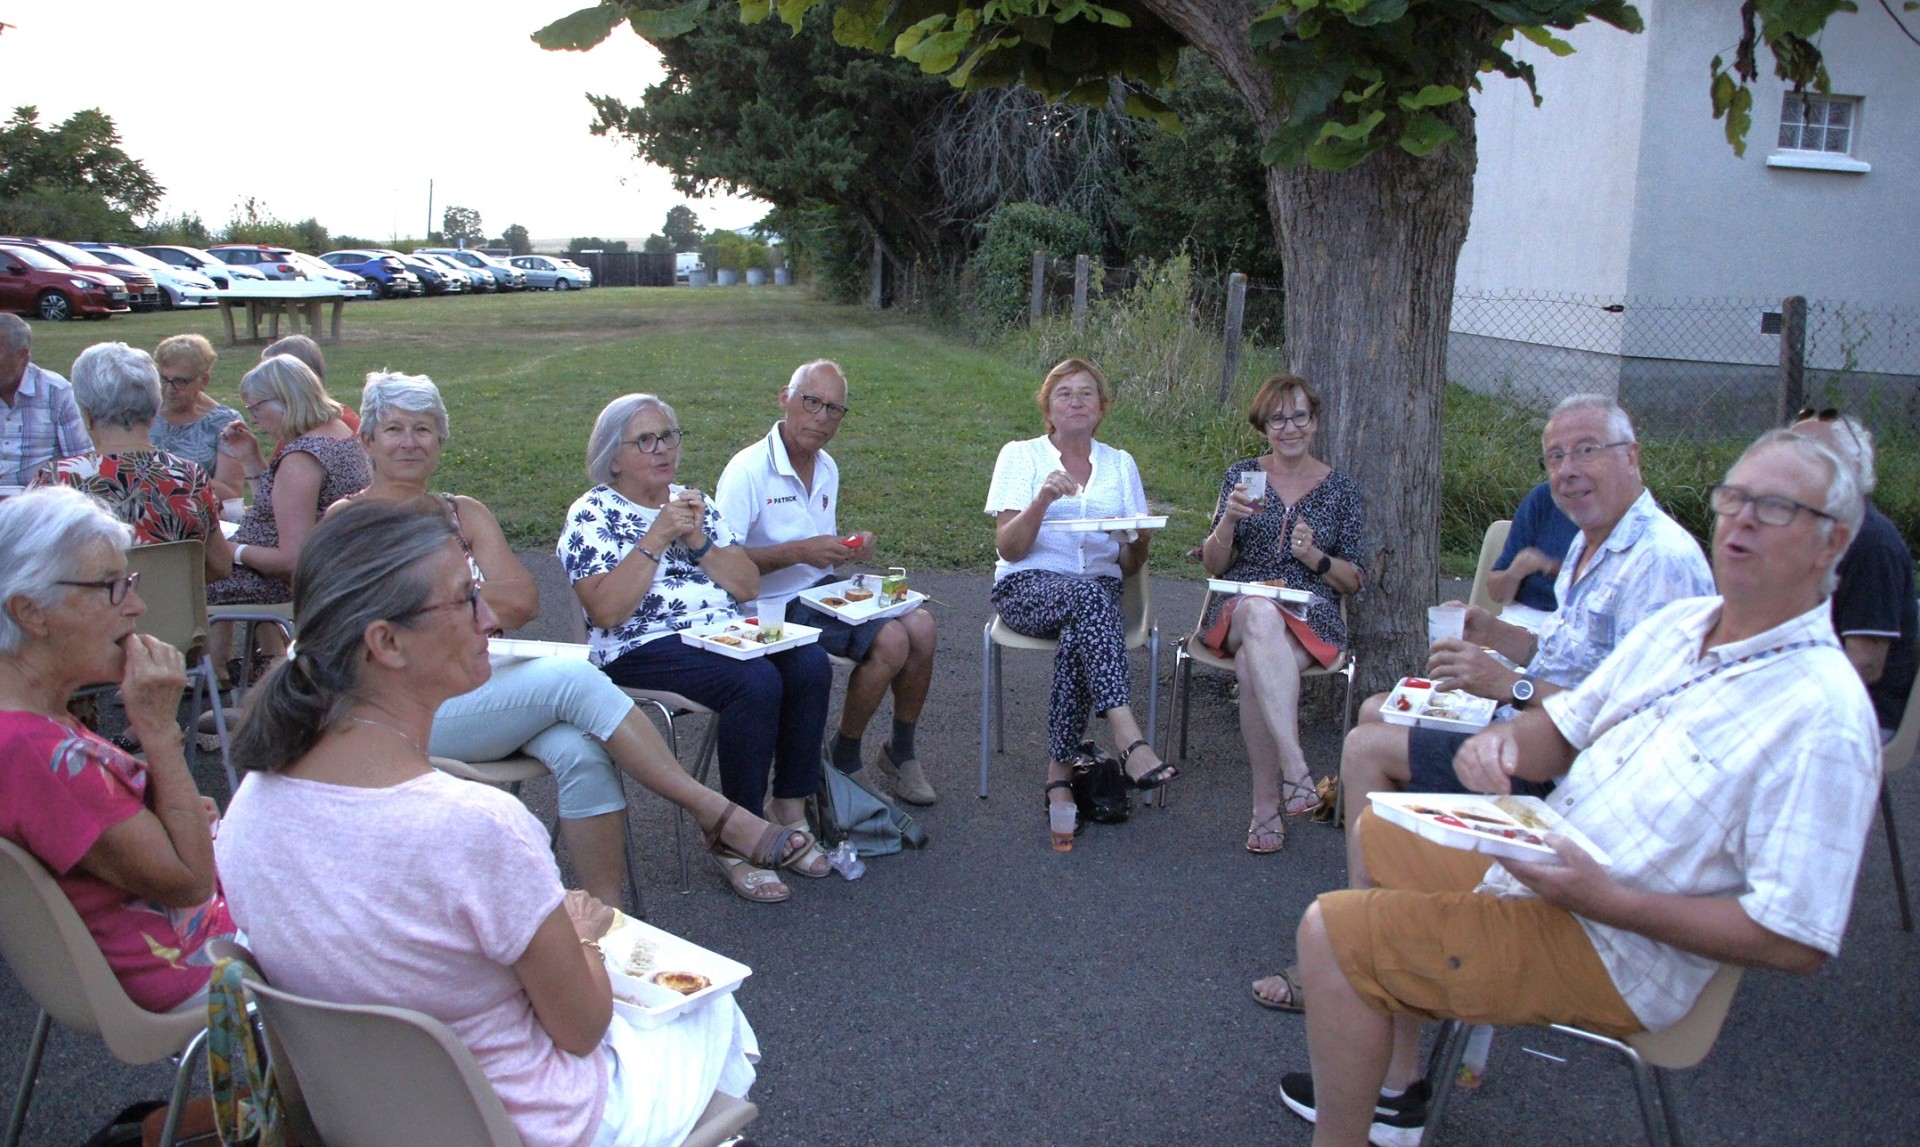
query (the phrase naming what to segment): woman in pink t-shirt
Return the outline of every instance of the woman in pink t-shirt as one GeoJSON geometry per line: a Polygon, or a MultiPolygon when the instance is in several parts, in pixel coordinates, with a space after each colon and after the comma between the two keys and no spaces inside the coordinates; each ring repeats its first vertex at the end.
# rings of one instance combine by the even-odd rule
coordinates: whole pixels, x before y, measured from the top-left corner
{"type": "Polygon", "coordinates": [[[210,827],[215,805],[198,793],[186,762],[175,713],[185,680],[183,656],[164,642],[132,632],[144,608],[125,558],[132,532],[95,499],[67,487],[31,491],[0,504],[0,648],[0,835],[28,850],[52,871],[130,997],[147,1010],[171,1010],[204,989],[210,973],[203,945],[235,931],[217,887],[210,827]],[[67,700],[81,685],[119,682],[129,723],[145,748],[144,763],[83,727],[66,712],[67,700]]]}
{"type": "Polygon", "coordinates": [[[218,849],[231,904],[267,977],[278,986],[322,999],[413,1008],[445,1022],[473,1053],[529,1147],[672,1144],[681,1141],[716,1090],[743,1096],[753,1080],[754,1037],[729,994],[659,1029],[638,1029],[613,1011],[608,976],[597,946],[614,914],[589,895],[563,890],[543,827],[513,796],[435,771],[425,751],[438,705],[485,682],[491,673],[486,636],[496,625],[443,509],[365,502],[330,512],[303,547],[293,577],[298,654],[265,677],[254,696],[234,754],[251,768],[224,820],[218,849]]]}

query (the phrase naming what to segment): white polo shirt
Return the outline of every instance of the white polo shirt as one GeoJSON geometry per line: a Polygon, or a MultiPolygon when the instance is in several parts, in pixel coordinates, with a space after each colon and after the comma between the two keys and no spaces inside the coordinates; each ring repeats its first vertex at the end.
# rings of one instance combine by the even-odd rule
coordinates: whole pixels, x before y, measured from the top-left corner
{"type": "MultiPolygon", "coordinates": [[[[780,434],[781,423],[777,423],[765,438],[735,453],[721,475],[713,498],[716,506],[747,548],[765,547],[826,534],[838,534],[836,522],[839,481],[838,465],[824,449],[816,455],[812,490],[808,489],[796,472],[780,434]]],[[[761,575],[760,601],[778,600],[782,606],[797,593],[835,572],[834,568],[797,564],[761,575]]]]}

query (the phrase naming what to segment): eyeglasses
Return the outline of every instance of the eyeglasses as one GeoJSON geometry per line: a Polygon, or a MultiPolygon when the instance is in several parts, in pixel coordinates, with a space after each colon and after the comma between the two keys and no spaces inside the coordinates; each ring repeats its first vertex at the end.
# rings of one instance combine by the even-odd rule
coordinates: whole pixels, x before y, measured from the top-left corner
{"type": "Polygon", "coordinates": [[[418,616],[445,609],[450,609],[465,605],[470,608],[474,622],[477,624],[481,592],[479,584],[473,584],[464,597],[454,600],[425,606],[403,615],[398,620],[418,616]]]}
{"type": "Polygon", "coordinates": [[[802,393],[798,397],[805,412],[810,415],[817,415],[824,409],[832,421],[840,421],[851,409],[845,405],[826,401],[813,395],[802,393]]]}
{"type": "Polygon", "coordinates": [[[140,573],[134,570],[121,577],[93,581],[61,580],[55,583],[60,585],[81,588],[101,589],[106,591],[109,605],[119,606],[135,588],[140,578],[140,573]]]}
{"type": "Polygon", "coordinates": [[[1570,451],[1564,450],[1550,451],[1537,459],[1541,467],[1549,473],[1557,471],[1570,459],[1584,465],[1590,462],[1601,451],[1626,446],[1633,445],[1632,441],[1619,441],[1605,444],[1585,444],[1574,448],[1570,451]]]}
{"type": "Polygon", "coordinates": [[[1304,428],[1312,421],[1313,415],[1310,410],[1302,410],[1289,414],[1275,413],[1268,416],[1265,421],[1266,426],[1272,430],[1280,430],[1289,426],[1304,428]]]}
{"type": "Polygon", "coordinates": [[[199,381],[199,376],[191,376],[182,378],[162,375],[162,382],[169,389],[186,389],[199,381]]]}
{"type": "Polygon", "coordinates": [[[623,440],[623,444],[634,446],[643,453],[652,454],[675,448],[684,436],[684,432],[677,428],[658,433],[643,433],[632,439],[623,440]]]}
{"type": "Polygon", "coordinates": [[[1830,520],[1838,520],[1824,511],[1788,498],[1771,495],[1756,495],[1739,487],[1725,484],[1716,484],[1708,489],[1709,505],[1717,515],[1731,518],[1738,517],[1748,505],[1753,506],[1756,519],[1762,524],[1773,526],[1787,526],[1802,511],[1830,520]]]}
{"type": "Polygon", "coordinates": [[[269,404],[275,403],[279,400],[273,398],[269,398],[250,403],[244,403],[245,409],[251,414],[257,415],[259,408],[269,404]]]}

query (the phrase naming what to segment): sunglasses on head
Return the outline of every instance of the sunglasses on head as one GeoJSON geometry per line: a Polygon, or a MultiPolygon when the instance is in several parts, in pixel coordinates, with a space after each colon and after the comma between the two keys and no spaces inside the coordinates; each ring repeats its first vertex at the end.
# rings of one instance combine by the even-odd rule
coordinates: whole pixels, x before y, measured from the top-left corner
{"type": "Polygon", "coordinates": [[[1804,407],[1793,416],[1789,423],[1796,423],[1808,420],[1815,420],[1825,422],[1837,421],[1843,414],[1838,408],[1830,407],[1817,410],[1811,407],[1804,407]]]}

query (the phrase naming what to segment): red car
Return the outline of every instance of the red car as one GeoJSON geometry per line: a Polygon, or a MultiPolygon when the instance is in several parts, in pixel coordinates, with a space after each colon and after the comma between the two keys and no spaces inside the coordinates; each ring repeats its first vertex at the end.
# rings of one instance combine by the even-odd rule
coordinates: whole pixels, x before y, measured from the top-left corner
{"type": "Polygon", "coordinates": [[[32,248],[52,257],[72,268],[98,275],[105,274],[120,279],[128,290],[127,304],[135,311],[149,311],[161,309],[161,297],[157,282],[146,272],[134,267],[117,266],[102,259],[96,254],[61,241],[36,237],[18,239],[0,236],[0,243],[32,248]]]}
{"type": "Polygon", "coordinates": [[[61,321],[76,316],[99,317],[129,311],[128,289],[116,276],[71,268],[36,248],[0,243],[0,310],[30,313],[50,321],[61,321]]]}

